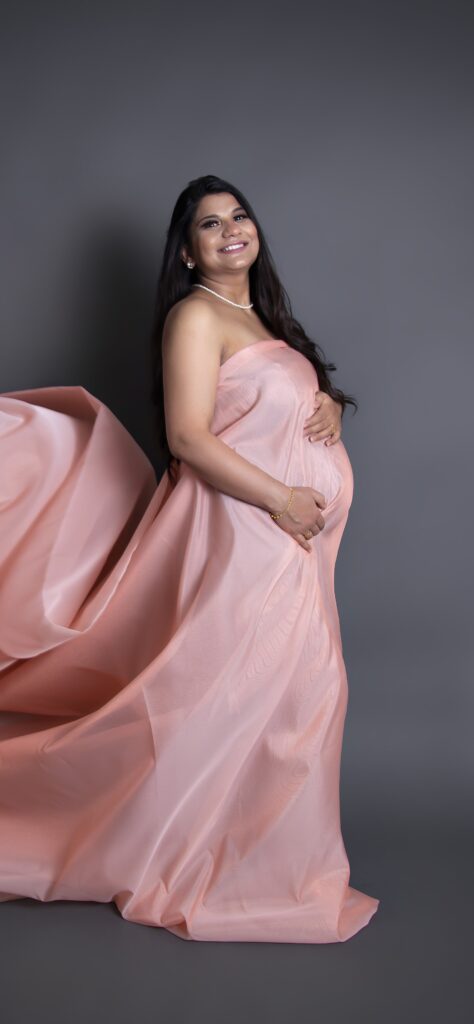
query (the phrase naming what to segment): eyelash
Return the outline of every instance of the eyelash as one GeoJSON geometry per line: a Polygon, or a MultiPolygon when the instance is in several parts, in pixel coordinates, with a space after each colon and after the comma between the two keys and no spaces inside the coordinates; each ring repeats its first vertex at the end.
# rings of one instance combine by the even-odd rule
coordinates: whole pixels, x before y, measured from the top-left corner
{"type": "MultiPolygon", "coordinates": [[[[201,227],[206,228],[213,224],[217,224],[217,220],[214,219],[204,223],[201,227]]],[[[235,215],[234,220],[238,217],[242,217],[246,219],[248,215],[243,213],[238,213],[240,214],[235,215]]]]}

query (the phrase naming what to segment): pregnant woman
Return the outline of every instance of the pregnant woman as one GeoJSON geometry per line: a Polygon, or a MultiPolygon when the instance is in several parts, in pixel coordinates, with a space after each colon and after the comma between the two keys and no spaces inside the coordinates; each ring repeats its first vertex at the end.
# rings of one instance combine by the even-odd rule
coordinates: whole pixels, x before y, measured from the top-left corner
{"type": "Polygon", "coordinates": [[[335,560],[354,491],[351,465],[340,435],[341,414],[350,399],[331,384],[328,365],[293,316],[256,216],[243,194],[227,181],[209,175],[193,180],[179,196],[171,218],[158,286],[153,342],[153,402],[167,466],[158,484],[149,460],[107,406],[80,386],[43,388],[0,395],[1,456],[0,693],[0,899],[112,901],[126,920],[164,927],[183,939],[320,943],[346,941],[371,920],[380,901],[349,886],[350,869],[340,827],[339,783],[341,748],[348,692],[334,588],[335,560]]]}

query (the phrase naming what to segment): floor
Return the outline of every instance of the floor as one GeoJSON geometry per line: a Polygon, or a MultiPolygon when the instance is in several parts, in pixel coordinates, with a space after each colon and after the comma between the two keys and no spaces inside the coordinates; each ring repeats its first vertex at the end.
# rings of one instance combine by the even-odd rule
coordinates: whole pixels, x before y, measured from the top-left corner
{"type": "Polygon", "coordinates": [[[179,1024],[185,1021],[230,1024],[271,1022],[275,1024],[343,1024],[423,1024],[470,1024],[474,1018],[472,975],[472,870],[474,842],[465,825],[403,820],[392,815],[389,822],[375,814],[351,824],[342,808],[343,833],[351,865],[351,884],[381,899],[379,910],[368,926],[344,943],[314,945],[243,943],[208,943],[183,940],[166,931],[125,922],[113,904],[19,901],[0,904],[0,984],[3,1024],[84,1024],[101,1024],[106,1019],[118,1024],[179,1024]]]}

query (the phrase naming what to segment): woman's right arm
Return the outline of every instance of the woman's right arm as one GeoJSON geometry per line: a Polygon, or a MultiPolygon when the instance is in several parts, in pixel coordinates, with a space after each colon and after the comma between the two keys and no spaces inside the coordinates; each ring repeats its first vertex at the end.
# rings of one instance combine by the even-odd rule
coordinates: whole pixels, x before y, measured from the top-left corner
{"type": "MultiPolygon", "coordinates": [[[[219,324],[207,302],[200,304],[196,303],[173,308],[166,319],[162,347],[165,415],[168,444],[173,455],[191,466],[201,478],[222,492],[276,514],[286,508],[290,495],[290,486],[267,473],[240,455],[210,431],[210,425],[213,419],[221,356],[221,343],[218,337],[219,324]]],[[[276,522],[297,539],[300,532],[319,523],[322,530],[325,522],[316,504],[324,505],[324,498],[319,492],[303,487],[294,490],[307,493],[295,495],[288,513],[276,522]]],[[[310,548],[304,537],[302,547],[310,548]]]]}

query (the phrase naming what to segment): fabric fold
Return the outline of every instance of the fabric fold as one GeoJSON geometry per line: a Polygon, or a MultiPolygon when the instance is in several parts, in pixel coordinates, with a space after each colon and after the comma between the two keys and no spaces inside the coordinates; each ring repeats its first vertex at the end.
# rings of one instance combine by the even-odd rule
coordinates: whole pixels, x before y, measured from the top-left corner
{"type": "Polygon", "coordinates": [[[354,492],[352,470],[344,444],[307,443],[302,430],[319,383],[312,363],[282,340],[264,339],[236,352],[221,366],[211,431],[234,450],[285,483],[315,487],[326,496],[325,525],[307,554],[264,510],[214,489],[182,462],[175,485],[166,472],[158,482],[148,458],[110,410],[82,387],[46,388],[0,395],[0,647],[2,654],[0,677],[0,899],[20,898],[113,901],[126,920],[167,928],[180,938],[216,941],[335,942],[347,940],[369,922],[380,902],[349,885],[350,868],[340,828],[339,773],[348,688],[334,588],[335,561],[354,492]]]}

